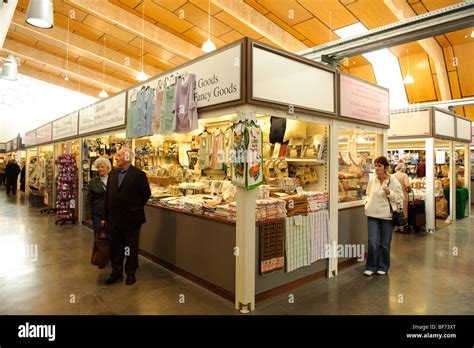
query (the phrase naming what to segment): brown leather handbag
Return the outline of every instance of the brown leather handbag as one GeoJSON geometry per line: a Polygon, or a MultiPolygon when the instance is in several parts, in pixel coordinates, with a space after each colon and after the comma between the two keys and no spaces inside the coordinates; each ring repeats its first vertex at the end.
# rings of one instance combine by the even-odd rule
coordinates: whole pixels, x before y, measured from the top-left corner
{"type": "Polygon", "coordinates": [[[109,233],[107,232],[106,227],[103,227],[101,231],[96,235],[96,239],[94,240],[91,259],[91,264],[96,266],[100,269],[105,268],[108,264],[110,260],[111,256],[111,238],[109,233]]]}

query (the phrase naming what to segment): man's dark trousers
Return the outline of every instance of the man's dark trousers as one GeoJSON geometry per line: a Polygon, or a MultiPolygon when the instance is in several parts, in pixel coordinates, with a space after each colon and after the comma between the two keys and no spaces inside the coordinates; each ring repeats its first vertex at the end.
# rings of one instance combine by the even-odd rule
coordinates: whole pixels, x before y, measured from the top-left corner
{"type": "Polygon", "coordinates": [[[138,251],[140,230],[141,224],[137,227],[128,228],[125,226],[118,226],[111,229],[112,245],[112,256],[111,254],[112,262],[113,274],[119,276],[123,275],[123,263],[126,256],[125,267],[125,273],[128,275],[134,275],[139,266],[138,261],[138,251]]]}

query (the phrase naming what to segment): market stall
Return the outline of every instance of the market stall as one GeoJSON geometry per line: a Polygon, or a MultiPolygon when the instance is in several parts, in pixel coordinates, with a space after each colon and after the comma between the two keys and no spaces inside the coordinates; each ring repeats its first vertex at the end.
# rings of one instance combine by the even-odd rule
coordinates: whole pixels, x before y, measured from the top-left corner
{"type": "Polygon", "coordinates": [[[469,195],[470,179],[470,168],[464,164],[469,163],[469,149],[471,122],[448,111],[432,107],[409,110],[397,110],[392,112],[388,146],[389,159],[394,166],[400,163],[404,164],[407,170],[413,190],[409,200],[412,205],[424,205],[425,216],[423,221],[417,221],[416,230],[423,230],[422,223],[426,225],[426,231],[432,232],[447,225],[456,219],[462,218],[469,214],[465,201],[469,195]],[[456,213],[456,199],[460,205],[459,209],[464,211],[456,213]],[[417,127],[406,127],[416,122],[417,127]]]}

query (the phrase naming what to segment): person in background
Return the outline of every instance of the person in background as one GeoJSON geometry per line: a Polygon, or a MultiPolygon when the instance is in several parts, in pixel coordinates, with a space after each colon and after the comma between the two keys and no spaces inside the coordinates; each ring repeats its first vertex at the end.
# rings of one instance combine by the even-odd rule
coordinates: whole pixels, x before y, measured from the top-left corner
{"type": "Polygon", "coordinates": [[[395,178],[387,173],[389,167],[389,163],[386,157],[380,156],[374,160],[375,168],[375,175],[369,181],[367,189],[367,195],[365,203],[365,213],[368,219],[368,257],[364,274],[370,276],[376,273],[380,275],[384,275],[388,272],[390,264],[390,246],[393,232],[392,213],[390,209],[391,204],[393,210],[397,210],[397,204],[403,200],[403,192],[399,181],[395,178]]]}
{"type": "MultiPolygon", "coordinates": [[[[408,217],[408,195],[412,190],[408,175],[406,173],[406,166],[401,162],[396,166],[395,171],[394,177],[398,180],[401,186],[404,197],[403,198],[403,210],[405,217],[408,217]]],[[[403,226],[398,228],[403,229],[403,226]]]]}
{"type": "Polygon", "coordinates": [[[420,158],[420,163],[418,164],[417,171],[417,177],[425,177],[426,175],[426,163],[425,158],[426,157],[422,156],[420,158]]]}
{"type": "Polygon", "coordinates": [[[111,170],[111,165],[108,159],[102,157],[95,159],[94,165],[97,169],[98,175],[91,180],[86,195],[86,220],[92,220],[94,235],[95,237],[99,233],[102,228],[101,221],[105,219],[104,214],[105,196],[109,173],[111,170]]]}
{"type": "Polygon", "coordinates": [[[3,159],[0,163],[0,186],[4,186],[6,185],[5,178],[6,178],[5,171],[5,163],[3,159]]]}
{"type": "Polygon", "coordinates": [[[9,161],[9,162],[6,166],[5,171],[7,184],[6,193],[9,196],[11,191],[13,195],[16,195],[18,176],[20,174],[21,170],[17,163],[15,159],[13,159],[9,161]]]}
{"type": "Polygon", "coordinates": [[[144,210],[144,207],[151,195],[150,189],[146,174],[142,171],[131,165],[131,160],[132,154],[130,149],[126,148],[121,148],[116,155],[116,163],[119,168],[114,170],[110,173],[105,198],[104,220],[101,222],[107,225],[112,238],[112,273],[105,283],[108,285],[117,281],[123,279],[123,263],[126,255],[125,272],[127,274],[126,285],[131,285],[135,283],[136,279],[135,274],[138,267],[138,254],[139,236],[141,225],[146,222],[144,210]]]}
{"type": "Polygon", "coordinates": [[[25,181],[26,169],[26,165],[24,161],[22,161],[22,164],[20,176],[20,191],[25,192],[25,181]]]}

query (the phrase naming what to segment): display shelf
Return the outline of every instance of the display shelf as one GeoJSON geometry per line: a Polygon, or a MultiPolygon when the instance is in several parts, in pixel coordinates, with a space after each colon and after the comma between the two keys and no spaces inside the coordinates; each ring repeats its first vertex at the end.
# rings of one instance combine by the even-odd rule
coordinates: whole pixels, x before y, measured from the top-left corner
{"type": "Polygon", "coordinates": [[[326,163],[326,161],[325,160],[321,160],[309,158],[286,158],[286,161],[291,164],[300,164],[319,165],[325,165],[326,163]]]}

